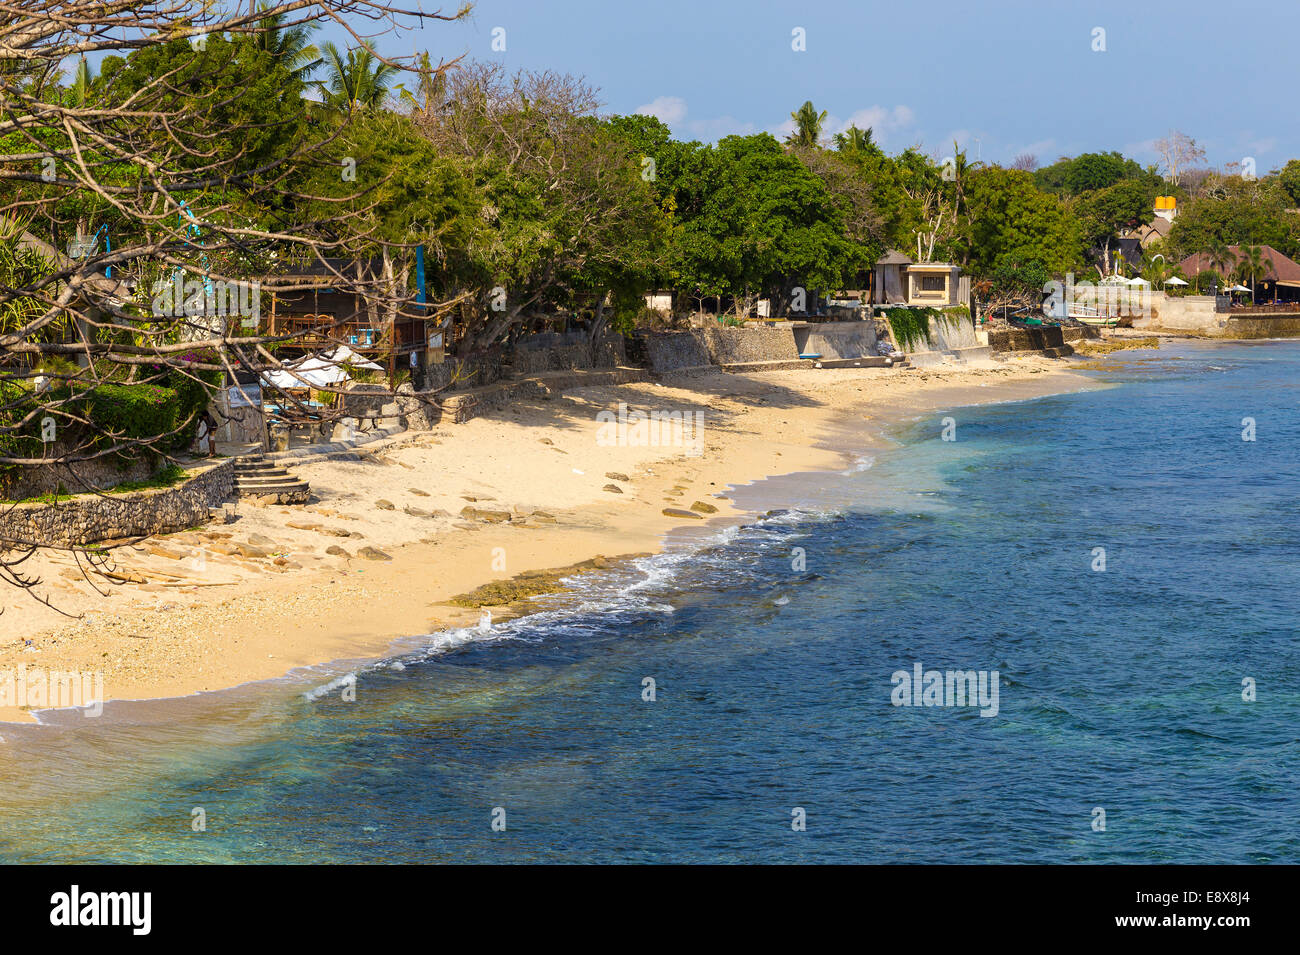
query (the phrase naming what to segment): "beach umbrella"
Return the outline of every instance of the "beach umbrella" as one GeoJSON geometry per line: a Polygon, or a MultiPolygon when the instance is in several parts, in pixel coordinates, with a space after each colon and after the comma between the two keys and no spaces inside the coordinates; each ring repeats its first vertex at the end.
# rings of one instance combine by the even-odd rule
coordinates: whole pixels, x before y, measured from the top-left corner
{"type": "Polygon", "coordinates": [[[1187,286],[1189,283],[1175,276],[1168,279],[1165,284],[1167,285],[1180,286],[1187,286]]]}
{"type": "Polygon", "coordinates": [[[362,369],[380,371],[384,370],[383,366],[366,359],[345,345],[340,345],[334,349],[317,357],[323,362],[338,365],[346,364],[356,369],[362,369]]]}
{"type": "Polygon", "coordinates": [[[1229,287],[1228,291],[1235,292],[1250,292],[1251,289],[1240,284],[1236,284],[1236,285],[1229,287]]]}
{"type": "Polygon", "coordinates": [[[352,379],[346,368],[384,371],[382,366],[359,355],[345,345],[340,345],[331,351],[303,358],[286,364],[285,370],[270,371],[263,376],[264,382],[281,389],[301,389],[310,387],[321,388],[335,386],[352,379]]]}
{"type": "Polygon", "coordinates": [[[335,364],[321,362],[319,356],[313,356],[286,366],[286,370],[271,371],[263,375],[263,381],[279,389],[302,389],[312,387],[319,388],[332,386],[347,381],[350,377],[344,369],[335,364]]]}
{"type": "Polygon", "coordinates": [[[1137,276],[1136,278],[1129,280],[1127,284],[1131,286],[1147,286],[1151,284],[1148,281],[1137,276]]]}

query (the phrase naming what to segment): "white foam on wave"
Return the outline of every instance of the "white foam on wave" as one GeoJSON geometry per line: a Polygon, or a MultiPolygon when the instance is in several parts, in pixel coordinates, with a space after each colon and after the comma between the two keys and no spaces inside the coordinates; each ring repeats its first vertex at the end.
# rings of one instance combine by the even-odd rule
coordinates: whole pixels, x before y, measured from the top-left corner
{"type": "Polygon", "coordinates": [[[681,590],[679,581],[685,570],[698,577],[703,568],[734,573],[734,564],[728,557],[715,553],[719,547],[733,546],[747,537],[770,545],[773,532],[780,537],[800,537],[797,526],[832,519],[832,512],[793,508],[758,519],[750,524],[726,526],[712,533],[671,541],[663,552],[631,560],[611,571],[582,573],[562,580],[570,589],[565,594],[539,597],[538,611],[487,627],[480,624],[429,633],[401,656],[381,661],[340,677],[303,695],[313,701],[334,692],[359,673],[384,669],[401,672],[413,663],[439,656],[465,645],[510,640],[539,641],[558,631],[571,631],[589,626],[607,627],[610,615],[652,616],[674,614],[677,608],[670,599],[681,590]]]}
{"type": "Polygon", "coordinates": [[[853,466],[841,472],[845,476],[850,476],[864,472],[872,468],[875,463],[875,455],[861,455],[855,461],[853,466]]]}
{"type": "Polygon", "coordinates": [[[321,699],[346,686],[355,684],[357,677],[357,672],[350,672],[334,679],[322,685],[306,691],[302,694],[305,699],[311,702],[321,699]]]}

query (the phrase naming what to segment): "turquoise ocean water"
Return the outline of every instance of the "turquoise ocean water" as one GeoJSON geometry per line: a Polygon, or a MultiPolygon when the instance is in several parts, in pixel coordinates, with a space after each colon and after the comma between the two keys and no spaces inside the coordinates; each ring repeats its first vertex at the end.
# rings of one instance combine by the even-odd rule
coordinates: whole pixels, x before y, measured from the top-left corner
{"type": "Polygon", "coordinates": [[[1113,388],[953,411],[912,422],[846,472],[786,477],[738,493],[773,516],[673,540],[665,554],[580,581],[576,595],[546,600],[540,613],[492,629],[412,637],[399,657],[179,701],[111,705],[100,720],[53,712],[48,726],[5,728],[6,765],[0,775],[0,861],[387,862],[1300,862],[1300,759],[1300,504],[1300,343],[1180,344],[1137,354],[1097,376],[1113,388]],[[997,672],[997,715],[981,717],[979,706],[895,706],[893,673],[924,669],[997,672]],[[344,702],[337,678],[356,673],[356,702],[344,702]],[[942,417],[953,418],[956,441],[943,441],[942,417]]]}

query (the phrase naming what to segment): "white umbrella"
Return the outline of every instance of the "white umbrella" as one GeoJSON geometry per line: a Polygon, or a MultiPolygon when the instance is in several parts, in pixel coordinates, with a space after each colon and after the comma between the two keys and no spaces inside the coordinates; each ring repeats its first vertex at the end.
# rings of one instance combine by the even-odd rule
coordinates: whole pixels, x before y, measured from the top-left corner
{"type": "Polygon", "coordinates": [[[1151,285],[1148,281],[1137,276],[1136,278],[1129,280],[1127,284],[1131,286],[1140,286],[1151,285]]]}
{"type": "Polygon", "coordinates": [[[354,369],[384,371],[382,366],[364,358],[343,344],[331,351],[297,360],[286,365],[284,370],[271,371],[263,376],[264,381],[280,389],[301,389],[311,387],[319,388],[335,386],[351,379],[345,365],[354,369]]]}
{"type": "Polygon", "coordinates": [[[1165,283],[1166,285],[1179,286],[1187,286],[1189,283],[1175,276],[1168,279],[1165,283]]]}
{"type": "Polygon", "coordinates": [[[336,364],[322,362],[317,355],[286,366],[285,370],[272,371],[263,376],[265,382],[279,389],[302,389],[311,387],[320,388],[336,385],[351,378],[346,371],[336,364]]]}
{"type": "Polygon", "coordinates": [[[1251,289],[1242,285],[1238,284],[1230,287],[1227,291],[1240,292],[1250,292],[1251,289]]]}
{"type": "Polygon", "coordinates": [[[356,353],[346,345],[340,345],[333,350],[318,356],[322,361],[339,365],[347,364],[357,369],[384,371],[383,366],[368,360],[356,353]]]}

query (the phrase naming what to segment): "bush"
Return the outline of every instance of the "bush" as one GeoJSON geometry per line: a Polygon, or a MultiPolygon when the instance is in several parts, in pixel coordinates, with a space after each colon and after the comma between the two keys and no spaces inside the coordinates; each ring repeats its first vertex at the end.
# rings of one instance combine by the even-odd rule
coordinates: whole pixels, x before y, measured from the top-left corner
{"type": "Polygon", "coordinates": [[[102,384],[87,393],[85,400],[87,405],[86,416],[98,430],[111,435],[140,439],[162,435],[173,431],[178,425],[179,394],[175,389],[154,385],[128,384],[102,384]]]}
{"type": "MultiPolygon", "coordinates": [[[[0,429],[32,416],[17,432],[0,433],[0,457],[41,458],[46,448],[41,439],[41,423],[47,407],[58,425],[62,445],[87,445],[103,449],[122,439],[145,441],[144,454],[165,453],[186,449],[192,442],[200,415],[221,375],[217,372],[198,373],[198,380],[173,369],[162,376],[166,384],[102,383],[92,387],[82,382],[56,381],[41,395],[34,394],[27,383],[0,380],[0,429]],[[89,434],[85,426],[69,418],[83,418],[90,422],[89,434]]],[[[143,451],[130,448],[123,456],[138,457],[143,451]]]]}

